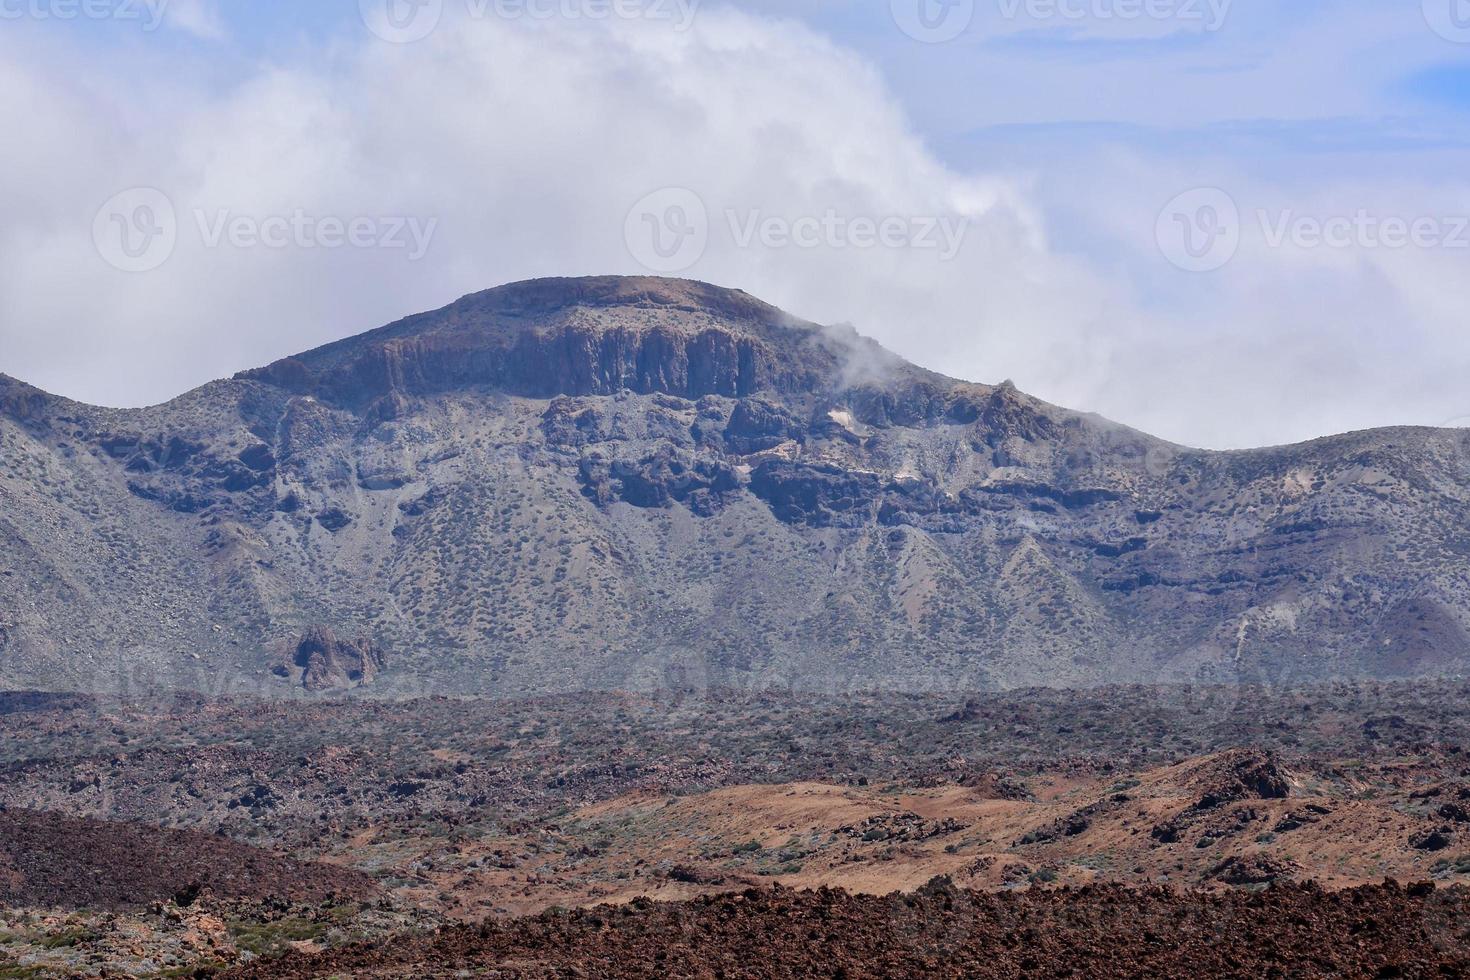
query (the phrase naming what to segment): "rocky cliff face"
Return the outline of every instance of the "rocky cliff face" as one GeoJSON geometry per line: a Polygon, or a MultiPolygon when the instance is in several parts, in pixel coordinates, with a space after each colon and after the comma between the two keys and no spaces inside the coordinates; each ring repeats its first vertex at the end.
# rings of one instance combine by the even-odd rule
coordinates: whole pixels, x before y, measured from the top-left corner
{"type": "Polygon", "coordinates": [[[0,678],[5,684],[133,689],[158,683],[277,690],[350,688],[378,675],[377,645],[394,650],[394,665],[374,686],[389,693],[702,685],[929,688],[1151,681],[1272,681],[1458,673],[1467,663],[1470,449],[1463,431],[1388,429],[1251,453],[1197,452],[1043,403],[1007,386],[970,385],[914,368],[847,330],[802,323],[740,292],[668,279],[546,280],[509,286],[217,383],[151,410],[111,411],[73,404],[0,377],[0,678]],[[365,636],[364,645],[322,639],[302,659],[298,638],[322,621],[365,636]],[[295,651],[285,677],[273,672],[281,647],[295,651]]]}
{"type": "Polygon", "coordinates": [[[0,373],[0,415],[22,422],[34,415],[38,415],[53,399],[39,390],[0,373]]]}
{"type": "Polygon", "coordinates": [[[339,639],[330,628],[317,626],[307,630],[272,671],[276,676],[299,681],[305,690],[315,692],[334,690],[348,690],[370,684],[386,666],[386,656],[370,636],[363,636],[352,639],[339,639]]]}
{"type": "Polygon", "coordinates": [[[600,280],[550,280],[516,285],[467,298],[427,318],[414,318],[356,340],[287,359],[241,375],[356,409],[390,400],[478,388],[535,398],[563,395],[666,394],[695,399],[708,395],[741,398],[766,390],[803,393],[821,385],[836,367],[834,354],[819,347],[806,329],[782,326],[789,318],[747,296],[698,284],[672,284],[653,281],[604,279],[600,280]]]}

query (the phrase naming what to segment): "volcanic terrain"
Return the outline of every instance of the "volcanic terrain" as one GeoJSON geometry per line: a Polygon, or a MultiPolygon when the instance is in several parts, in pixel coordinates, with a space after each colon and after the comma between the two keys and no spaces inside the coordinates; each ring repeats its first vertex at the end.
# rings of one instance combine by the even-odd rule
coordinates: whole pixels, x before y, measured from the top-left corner
{"type": "Polygon", "coordinates": [[[1453,675],[1465,669],[1470,608],[1470,433],[1403,428],[1345,435],[1291,447],[1226,453],[1191,450],[999,386],[956,381],[912,366],[848,329],[804,323],[742,292],[681,280],[600,278],[515,283],[204,387],[155,408],[119,411],[80,405],[0,377],[0,677],[9,687],[135,693],[152,686],[282,696],[372,685],[388,694],[512,694],[594,689],[737,688],[976,690],[1137,682],[1267,682],[1453,675]]]}

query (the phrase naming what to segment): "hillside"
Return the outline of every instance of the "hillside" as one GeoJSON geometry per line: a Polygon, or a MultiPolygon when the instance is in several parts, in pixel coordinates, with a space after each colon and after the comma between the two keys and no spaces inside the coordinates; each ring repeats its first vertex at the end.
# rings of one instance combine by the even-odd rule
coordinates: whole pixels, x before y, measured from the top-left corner
{"type": "Polygon", "coordinates": [[[71,403],[0,375],[0,686],[137,693],[158,686],[286,695],[367,685],[382,693],[527,693],[603,688],[786,686],[807,689],[977,689],[1151,681],[1289,682],[1461,674],[1470,610],[1470,435],[1459,430],[1393,429],[1339,436],[1297,446],[1225,454],[1188,449],[1000,387],[951,380],[912,366],[850,330],[801,322],[741,292],[678,280],[604,279],[521,282],[218,382],[151,409],[111,410],[71,403]]]}

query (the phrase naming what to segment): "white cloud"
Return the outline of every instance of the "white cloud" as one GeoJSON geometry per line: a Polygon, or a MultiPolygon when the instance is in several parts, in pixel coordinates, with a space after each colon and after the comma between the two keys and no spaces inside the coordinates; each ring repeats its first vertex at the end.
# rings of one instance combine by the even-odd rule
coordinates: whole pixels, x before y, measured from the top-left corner
{"type": "Polygon", "coordinates": [[[169,26],[205,40],[220,41],[226,38],[227,34],[223,21],[213,0],[166,0],[165,18],[169,26]]]}
{"type": "MultiPolygon", "coordinates": [[[[134,405],[449,301],[466,292],[531,276],[644,272],[623,239],[630,207],[651,192],[670,186],[696,191],[711,219],[708,251],[684,274],[742,288],[814,320],[850,322],[924,366],[985,382],[1010,377],[1034,393],[1187,441],[1220,445],[1283,440],[1371,422],[1448,419],[1470,409],[1423,379],[1460,370],[1470,353],[1455,324],[1464,290],[1445,290],[1461,258],[1448,253],[1326,254],[1261,249],[1251,240],[1222,273],[1192,278],[1164,264],[1151,235],[1159,206],[1206,175],[1174,163],[1104,153],[1078,167],[1065,193],[1024,173],[956,173],[925,147],[871,64],[790,21],[705,8],[688,33],[651,20],[565,23],[455,17],[414,45],[380,44],[365,32],[260,68],[223,91],[158,49],[138,50],[125,70],[86,57],[0,47],[0,128],[26,134],[0,174],[0,205],[13,220],[0,232],[0,370],[87,401],[134,405]],[[156,271],[126,274],[105,263],[92,242],[96,208],[133,185],[165,191],[179,220],[176,249],[156,271]],[[969,222],[961,251],[949,262],[932,249],[852,246],[853,221],[896,217],[969,222]],[[409,261],[407,249],[320,247],[325,222],[367,219],[373,243],[400,217],[437,222],[423,261],[409,261]],[[739,247],[727,213],[741,226],[760,216],[785,225],[839,218],[845,239],[819,247],[739,247]],[[284,221],[286,248],[209,246],[196,218],[242,220],[246,232],[284,221]],[[1048,230],[1048,216],[1060,203],[1103,247],[1063,253],[1048,230]]],[[[1231,171],[1220,176],[1243,202],[1306,199],[1231,171]]],[[[1407,186],[1388,195],[1383,207],[1444,207],[1434,190],[1407,186]]],[[[1337,208],[1364,196],[1348,186],[1329,204],[1337,208]]]]}
{"type": "MultiPolygon", "coordinates": [[[[558,24],[496,19],[450,23],[416,45],[361,43],[314,64],[270,67],[216,98],[172,109],[131,132],[110,124],[106,105],[15,97],[6,108],[27,129],[45,123],[58,145],[34,149],[38,172],[51,157],[64,158],[72,173],[41,196],[34,186],[9,187],[6,194],[40,208],[36,223],[9,240],[4,265],[7,369],[68,393],[115,402],[138,402],[504,281],[549,274],[641,271],[622,240],[627,209],[651,190],[674,185],[696,189],[722,229],[726,208],[796,220],[833,210],[849,220],[909,215],[975,219],[967,249],[977,284],[991,282],[989,307],[1029,276],[1013,274],[1043,260],[1037,220],[1007,183],[952,174],[923,149],[875,73],[858,58],[795,26],[727,12],[707,12],[687,34],[653,21],[558,24]],[[195,226],[195,213],[242,215],[257,222],[300,210],[315,218],[416,216],[439,221],[429,256],[418,264],[384,250],[210,249],[195,226]],[[92,211],[133,184],[157,187],[171,198],[179,219],[178,248],[161,268],[144,274],[122,274],[99,259],[91,243],[92,211]]],[[[909,300],[938,287],[945,272],[930,255],[888,250],[741,249],[722,233],[692,274],[747,288],[809,314],[902,331],[928,331],[925,309],[902,313],[909,300]]],[[[54,66],[28,68],[38,93],[54,66]]]]}

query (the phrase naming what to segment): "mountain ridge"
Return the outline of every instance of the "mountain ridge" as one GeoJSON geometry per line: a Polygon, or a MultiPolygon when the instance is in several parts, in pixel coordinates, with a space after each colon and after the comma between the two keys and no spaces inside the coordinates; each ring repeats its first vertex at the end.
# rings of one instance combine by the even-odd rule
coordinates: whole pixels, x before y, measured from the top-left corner
{"type": "Polygon", "coordinates": [[[103,409],[64,400],[0,375],[0,597],[0,683],[87,690],[234,683],[288,695],[302,686],[290,653],[317,626],[366,637],[387,652],[374,689],[519,693],[585,687],[743,686],[936,688],[1417,676],[1464,669],[1470,600],[1464,569],[1470,454],[1460,430],[1375,429],[1288,446],[1220,453],[1190,449],[999,386],[963,382],[912,366],[850,330],[802,322],[742,292],[683,280],[603,277],[516,282],[205,386],[151,409],[103,409]]]}
{"type": "MultiPolygon", "coordinates": [[[[500,312],[522,316],[559,311],[580,306],[643,305],[686,312],[708,312],[723,305],[721,298],[744,299],[750,310],[765,313],[773,324],[819,333],[839,346],[861,345],[862,352],[882,360],[886,369],[941,383],[985,389],[1017,389],[1010,380],[994,384],[951,377],[913,364],[862,334],[850,324],[823,325],[788,314],[738,288],[722,287],[696,280],[649,276],[591,276],[583,277],[551,277],[513,282],[467,294],[439,309],[406,316],[391,323],[282,357],[260,367],[242,369],[228,378],[210,381],[156,404],[133,407],[105,406],[59,395],[0,371],[0,411],[6,411],[6,398],[29,398],[34,402],[59,403],[97,411],[124,413],[161,410],[212,387],[231,381],[259,381],[290,389],[292,365],[337,351],[348,351],[377,338],[400,340],[399,331],[491,298],[520,297],[523,303],[504,307],[500,312]]],[[[1057,410],[1189,450],[1222,455],[1296,449],[1339,439],[1374,433],[1426,433],[1464,430],[1415,425],[1388,425],[1331,433],[1294,442],[1226,449],[1208,449],[1172,442],[1095,412],[1062,407],[1028,394],[1024,397],[1057,410]]]]}
{"type": "Polygon", "coordinates": [[[297,393],[310,393],[358,409],[381,397],[481,386],[529,396],[608,394],[621,390],[696,398],[709,394],[738,398],[767,388],[788,394],[831,387],[841,374],[884,372],[939,383],[959,383],[917,368],[857,334],[802,321],[742,292],[689,280],[595,277],[584,279],[533,280],[470,294],[438,310],[416,316],[236,375],[238,380],[261,380],[297,393]]]}

